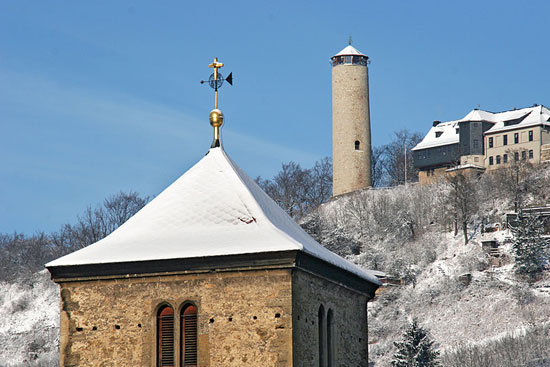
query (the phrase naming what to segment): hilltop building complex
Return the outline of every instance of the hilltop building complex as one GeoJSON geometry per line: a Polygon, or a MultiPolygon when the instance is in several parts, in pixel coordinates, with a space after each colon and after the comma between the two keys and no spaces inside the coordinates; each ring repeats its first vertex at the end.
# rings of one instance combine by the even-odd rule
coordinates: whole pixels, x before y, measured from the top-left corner
{"type": "Polygon", "coordinates": [[[550,110],[542,105],[536,105],[531,107],[496,113],[475,109],[459,120],[444,122],[434,121],[433,126],[423,140],[413,148],[414,165],[419,171],[419,183],[430,183],[440,178],[446,171],[459,169],[480,172],[497,169],[515,161],[526,161],[533,164],[550,161],[550,110]]]}

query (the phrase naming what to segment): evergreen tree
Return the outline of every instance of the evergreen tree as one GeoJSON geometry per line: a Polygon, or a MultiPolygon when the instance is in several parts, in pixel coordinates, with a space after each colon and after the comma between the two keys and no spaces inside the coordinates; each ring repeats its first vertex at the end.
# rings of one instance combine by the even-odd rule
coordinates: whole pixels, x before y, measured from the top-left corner
{"type": "Polygon", "coordinates": [[[543,237],[546,222],[543,217],[535,215],[524,215],[520,212],[515,222],[511,223],[511,230],[514,235],[514,239],[512,245],[512,249],[514,256],[515,263],[514,267],[517,274],[526,275],[533,279],[539,274],[546,269],[548,258],[548,240],[543,237]]]}
{"type": "Polygon", "coordinates": [[[430,338],[427,330],[419,326],[415,317],[403,335],[403,340],[400,342],[394,342],[395,347],[399,350],[394,355],[391,364],[394,367],[436,367],[440,366],[439,361],[439,351],[435,350],[433,344],[435,343],[430,338]]]}

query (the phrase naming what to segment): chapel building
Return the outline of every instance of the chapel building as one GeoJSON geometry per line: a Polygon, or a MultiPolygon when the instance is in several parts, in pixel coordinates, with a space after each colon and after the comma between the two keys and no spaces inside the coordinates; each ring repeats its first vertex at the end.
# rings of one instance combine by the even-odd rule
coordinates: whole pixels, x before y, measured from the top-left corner
{"type": "MultiPolygon", "coordinates": [[[[173,367],[274,367],[333,367],[368,366],[367,302],[372,299],[380,283],[374,275],[331,252],[314,240],[291,218],[241,169],[227,155],[216,136],[212,147],[202,159],[109,236],[87,247],[46,264],[54,281],[60,285],[60,366],[173,367]]],[[[211,121],[224,118],[217,108],[211,114],[211,121]]]]}

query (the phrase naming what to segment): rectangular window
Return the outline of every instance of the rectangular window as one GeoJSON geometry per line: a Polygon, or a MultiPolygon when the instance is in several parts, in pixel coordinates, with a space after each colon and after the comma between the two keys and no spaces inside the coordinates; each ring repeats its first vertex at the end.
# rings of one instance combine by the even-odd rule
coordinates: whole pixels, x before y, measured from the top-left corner
{"type": "Polygon", "coordinates": [[[473,140],[473,145],[474,149],[477,149],[479,146],[479,141],[476,139],[473,140]]]}
{"type": "Polygon", "coordinates": [[[529,141],[533,141],[533,130],[530,130],[528,133],[528,139],[529,141]]]}
{"type": "Polygon", "coordinates": [[[351,64],[351,58],[352,60],[351,56],[345,56],[345,64],[351,64]]]}
{"type": "Polygon", "coordinates": [[[494,163],[493,158],[491,155],[489,158],[489,165],[493,165],[494,163]]]}
{"type": "Polygon", "coordinates": [[[522,156],[522,160],[525,160],[527,156],[527,152],[524,150],[521,152],[522,156]]]}
{"type": "Polygon", "coordinates": [[[514,159],[515,161],[519,161],[519,154],[518,152],[514,152],[514,159]]]}
{"type": "Polygon", "coordinates": [[[507,145],[508,143],[507,135],[505,135],[507,134],[503,135],[503,145],[507,145]]]}
{"type": "Polygon", "coordinates": [[[518,144],[519,142],[519,135],[518,133],[514,133],[514,144],[518,144]]]}
{"type": "Polygon", "coordinates": [[[501,164],[501,157],[502,156],[498,155],[496,157],[496,163],[497,165],[501,164]]]}
{"type": "Polygon", "coordinates": [[[488,142],[488,144],[489,148],[493,148],[493,137],[489,137],[488,142]]]}
{"type": "Polygon", "coordinates": [[[508,155],[506,154],[504,154],[503,157],[503,163],[507,163],[508,159],[508,155]]]}
{"type": "Polygon", "coordinates": [[[533,150],[529,150],[529,159],[532,159],[534,157],[533,150]]]}

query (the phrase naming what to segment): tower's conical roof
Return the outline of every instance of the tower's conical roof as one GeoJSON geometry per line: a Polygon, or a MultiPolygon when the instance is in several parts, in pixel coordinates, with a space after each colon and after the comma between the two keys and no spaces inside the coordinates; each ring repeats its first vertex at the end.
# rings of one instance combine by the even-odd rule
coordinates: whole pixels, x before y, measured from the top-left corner
{"type": "Polygon", "coordinates": [[[363,56],[367,57],[368,56],[362,53],[352,46],[350,45],[348,45],[338,53],[335,55],[333,56],[350,56],[348,55],[357,56],[363,56]]]}
{"type": "Polygon", "coordinates": [[[375,276],[326,249],[312,238],[291,218],[252,180],[219,147],[210,149],[207,155],[125,223],[105,238],[87,247],[48,263],[47,268],[84,266],[98,264],[110,264],[178,259],[216,257],[231,255],[270,253],[286,251],[300,251],[352,273],[375,284],[380,284],[375,276]]]}

